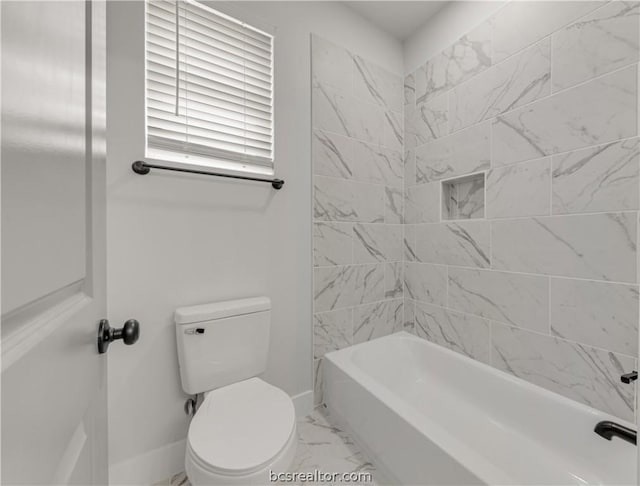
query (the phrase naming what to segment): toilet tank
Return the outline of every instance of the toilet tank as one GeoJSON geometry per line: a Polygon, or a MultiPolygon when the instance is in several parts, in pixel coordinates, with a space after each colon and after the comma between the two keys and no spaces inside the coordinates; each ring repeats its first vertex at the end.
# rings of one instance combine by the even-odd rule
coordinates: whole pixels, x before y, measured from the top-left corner
{"type": "Polygon", "coordinates": [[[268,355],[271,306],[270,299],[266,297],[252,298],[177,308],[174,315],[176,330],[179,365],[183,390],[190,395],[204,392],[259,375],[265,370],[268,355]]]}

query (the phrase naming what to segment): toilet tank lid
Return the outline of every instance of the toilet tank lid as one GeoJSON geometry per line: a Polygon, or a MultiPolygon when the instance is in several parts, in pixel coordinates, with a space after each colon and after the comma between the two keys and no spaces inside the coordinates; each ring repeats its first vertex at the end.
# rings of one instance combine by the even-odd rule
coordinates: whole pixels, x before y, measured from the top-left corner
{"type": "Polygon", "coordinates": [[[250,298],[211,303],[192,306],[182,307],[175,310],[174,319],[177,324],[188,324],[230,317],[270,310],[271,304],[269,297],[257,297],[250,298]]]}

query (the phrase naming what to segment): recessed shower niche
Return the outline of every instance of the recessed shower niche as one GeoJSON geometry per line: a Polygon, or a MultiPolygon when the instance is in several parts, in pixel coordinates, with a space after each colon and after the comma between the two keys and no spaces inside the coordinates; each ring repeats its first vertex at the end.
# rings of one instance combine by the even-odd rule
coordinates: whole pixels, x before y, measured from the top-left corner
{"type": "Polygon", "coordinates": [[[485,210],[485,174],[482,172],[453,179],[442,181],[442,219],[446,220],[483,218],[485,210]]]}

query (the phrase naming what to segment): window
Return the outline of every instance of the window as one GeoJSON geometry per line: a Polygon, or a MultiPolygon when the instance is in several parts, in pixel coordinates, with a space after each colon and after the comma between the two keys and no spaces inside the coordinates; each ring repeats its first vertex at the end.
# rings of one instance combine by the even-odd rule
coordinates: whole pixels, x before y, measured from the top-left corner
{"type": "Polygon", "coordinates": [[[146,100],[147,156],[225,168],[260,172],[273,171],[273,37],[266,33],[192,0],[148,0],[146,14],[146,100]]]}

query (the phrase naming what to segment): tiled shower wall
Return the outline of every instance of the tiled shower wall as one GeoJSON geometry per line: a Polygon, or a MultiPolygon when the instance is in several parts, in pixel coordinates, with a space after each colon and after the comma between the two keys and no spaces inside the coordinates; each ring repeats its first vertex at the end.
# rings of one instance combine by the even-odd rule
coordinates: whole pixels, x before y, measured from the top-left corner
{"type": "Polygon", "coordinates": [[[317,404],[322,400],[320,374],[322,357],[327,352],[387,334],[403,327],[403,226],[403,142],[402,138],[403,84],[401,76],[392,74],[341,47],[313,35],[312,40],[312,111],[313,115],[312,154],[314,197],[314,341],[315,399],[317,404]]]}
{"type": "Polygon", "coordinates": [[[405,78],[405,313],[418,335],[541,386],[629,421],[634,419],[635,387],[620,383],[619,374],[635,369],[638,352],[638,293],[637,234],[639,199],[638,86],[639,3],[619,2],[512,2],[405,78]],[[484,186],[459,194],[458,206],[476,208],[472,211],[459,211],[460,220],[442,222],[442,180],[477,173],[484,177],[484,186]]]}

